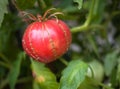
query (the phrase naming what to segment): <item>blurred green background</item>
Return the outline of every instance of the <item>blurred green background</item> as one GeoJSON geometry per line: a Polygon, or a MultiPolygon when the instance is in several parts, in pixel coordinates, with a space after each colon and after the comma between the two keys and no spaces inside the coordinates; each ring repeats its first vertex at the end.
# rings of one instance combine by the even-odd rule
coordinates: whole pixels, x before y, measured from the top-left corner
{"type": "Polygon", "coordinates": [[[0,0],[0,58],[0,89],[57,89],[60,87],[59,89],[120,89],[120,0],[0,0]],[[58,14],[58,18],[66,22],[70,28],[72,35],[72,43],[67,53],[60,58],[54,62],[45,65],[41,63],[37,63],[31,60],[24,52],[21,43],[22,36],[25,30],[29,23],[26,23],[21,16],[19,12],[24,11],[31,13],[35,15],[38,13],[43,15],[46,10],[51,8],[56,8],[56,12],[57,11],[64,13],[64,16],[58,14]],[[83,67],[88,64],[88,67],[83,67]],[[66,68],[66,64],[69,63],[66,68]],[[33,76],[35,72],[35,78],[33,76]],[[43,79],[45,79],[45,81],[40,80],[43,79]],[[76,79],[80,77],[80,79],[76,79]],[[77,59],[78,63],[76,61],[77,59]]]}

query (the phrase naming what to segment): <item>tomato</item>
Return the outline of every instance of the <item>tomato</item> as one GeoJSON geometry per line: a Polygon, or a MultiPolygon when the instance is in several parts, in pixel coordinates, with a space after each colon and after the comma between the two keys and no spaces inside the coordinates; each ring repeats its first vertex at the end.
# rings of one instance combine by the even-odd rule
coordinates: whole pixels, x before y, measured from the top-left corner
{"type": "Polygon", "coordinates": [[[32,58],[36,60],[44,63],[48,63],[53,61],[57,59],[65,53],[68,49],[70,45],[72,39],[71,37],[71,33],[69,27],[62,21],[58,19],[47,19],[49,20],[41,21],[36,21],[30,24],[26,29],[23,36],[22,41],[23,48],[28,55],[32,57],[32,58]]]}
{"type": "Polygon", "coordinates": [[[104,78],[104,68],[103,68],[103,65],[99,61],[96,60],[92,60],[91,62],[88,63],[89,65],[90,66],[88,69],[88,71],[87,74],[89,77],[92,77],[92,72],[93,72],[93,75],[95,75],[93,76],[95,80],[101,82],[103,79],[104,78]],[[90,67],[92,67],[90,68],[90,67]]]}

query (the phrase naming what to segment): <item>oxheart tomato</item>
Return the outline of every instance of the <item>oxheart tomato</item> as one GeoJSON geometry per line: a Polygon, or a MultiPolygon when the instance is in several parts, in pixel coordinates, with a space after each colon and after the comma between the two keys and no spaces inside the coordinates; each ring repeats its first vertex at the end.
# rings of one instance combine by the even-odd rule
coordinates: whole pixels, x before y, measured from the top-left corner
{"type": "Polygon", "coordinates": [[[34,59],[41,62],[46,63],[47,63],[51,62],[55,60],[64,54],[68,49],[70,45],[72,37],[71,39],[71,33],[69,27],[62,21],[58,19],[57,20],[55,19],[48,19],[50,20],[43,21],[41,22],[37,21],[30,24],[25,31],[23,36],[22,41],[23,48],[28,55],[30,56],[34,59]]]}

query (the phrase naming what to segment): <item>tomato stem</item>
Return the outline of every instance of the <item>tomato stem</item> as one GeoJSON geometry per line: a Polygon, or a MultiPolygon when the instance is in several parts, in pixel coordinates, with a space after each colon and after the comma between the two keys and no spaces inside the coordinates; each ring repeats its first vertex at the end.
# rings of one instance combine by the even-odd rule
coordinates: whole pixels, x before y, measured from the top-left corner
{"type": "Polygon", "coordinates": [[[37,18],[40,23],[42,20],[42,16],[38,14],[37,13],[37,18]]]}
{"type": "Polygon", "coordinates": [[[105,89],[114,89],[110,87],[112,86],[108,86],[102,83],[99,83],[99,85],[105,89]]]}
{"type": "Polygon", "coordinates": [[[77,32],[87,30],[90,23],[92,19],[94,7],[95,5],[95,0],[92,0],[92,2],[91,6],[90,11],[86,20],[84,24],[81,26],[76,27],[71,29],[72,32],[77,32]]]}
{"type": "Polygon", "coordinates": [[[61,58],[59,60],[64,64],[65,64],[67,67],[68,63],[65,59],[61,58]]]}

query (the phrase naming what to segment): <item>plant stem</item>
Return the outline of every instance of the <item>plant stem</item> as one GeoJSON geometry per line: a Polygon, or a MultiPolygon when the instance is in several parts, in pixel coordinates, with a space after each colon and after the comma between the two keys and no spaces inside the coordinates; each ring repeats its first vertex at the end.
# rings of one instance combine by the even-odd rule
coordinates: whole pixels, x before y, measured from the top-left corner
{"type": "Polygon", "coordinates": [[[88,26],[90,24],[93,14],[94,7],[95,5],[95,1],[97,0],[92,0],[92,2],[89,14],[88,15],[87,19],[84,24],[86,26],[88,26]]]}
{"type": "Polygon", "coordinates": [[[88,29],[96,29],[105,30],[106,29],[103,25],[95,24],[96,25],[92,25],[88,26],[88,29]]]}
{"type": "Polygon", "coordinates": [[[98,84],[103,87],[105,89],[113,89],[113,88],[101,83],[98,84]]]}
{"type": "Polygon", "coordinates": [[[93,25],[88,26],[84,25],[77,27],[71,29],[72,34],[73,33],[83,31],[90,29],[96,29],[105,30],[105,27],[101,25],[97,24],[93,25]]]}
{"type": "Polygon", "coordinates": [[[94,8],[95,4],[95,0],[92,0],[92,2],[90,10],[87,18],[85,22],[82,26],[75,27],[70,30],[73,32],[79,32],[85,30],[87,30],[92,18],[94,8]]]}
{"type": "Polygon", "coordinates": [[[64,64],[65,64],[67,67],[68,63],[65,59],[61,58],[59,60],[64,64]]]}
{"type": "Polygon", "coordinates": [[[75,27],[71,29],[72,34],[73,33],[82,31],[87,29],[88,27],[84,25],[76,27],[75,27]]]}

